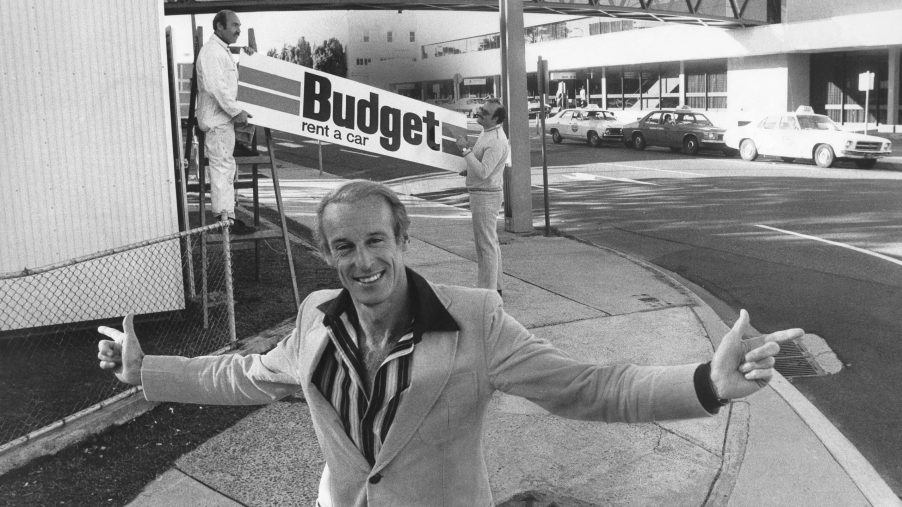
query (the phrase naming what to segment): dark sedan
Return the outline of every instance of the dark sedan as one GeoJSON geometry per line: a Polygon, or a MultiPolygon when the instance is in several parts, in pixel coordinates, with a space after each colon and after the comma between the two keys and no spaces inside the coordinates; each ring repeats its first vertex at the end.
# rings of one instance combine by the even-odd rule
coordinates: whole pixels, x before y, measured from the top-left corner
{"type": "Polygon", "coordinates": [[[630,123],[623,127],[623,139],[626,146],[641,150],[648,146],[659,146],[668,147],[673,151],[681,151],[687,154],[694,155],[701,149],[714,149],[721,151],[725,149],[724,138],[724,129],[716,126],[702,113],[683,108],[654,110],[636,122],[630,123]]]}

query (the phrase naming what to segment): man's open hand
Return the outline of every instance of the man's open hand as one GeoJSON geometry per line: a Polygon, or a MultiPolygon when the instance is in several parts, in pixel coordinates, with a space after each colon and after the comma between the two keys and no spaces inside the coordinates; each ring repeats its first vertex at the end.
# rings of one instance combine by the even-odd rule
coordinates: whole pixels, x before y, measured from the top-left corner
{"type": "Polygon", "coordinates": [[[249,114],[243,110],[231,119],[233,124],[240,127],[244,126],[248,124],[248,119],[253,117],[249,114]]]}
{"type": "Polygon", "coordinates": [[[124,332],[105,326],[99,326],[98,332],[112,339],[110,340],[100,340],[98,344],[98,354],[99,364],[102,369],[112,369],[119,380],[132,385],[141,385],[141,368],[144,356],[133,327],[133,314],[128,314],[123,320],[123,326],[124,332]]]}
{"type": "Polygon", "coordinates": [[[750,337],[752,332],[749,321],[749,315],[745,310],[741,310],[740,315],[733,327],[724,337],[714,355],[711,365],[711,378],[718,397],[724,399],[733,399],[748,396],[766,385],[772,376],[775,362],[774,356],[779,352],[781,343],[799,338],[804,334],[804,330],[796,328],[779,331],[761,336],[750,337]]]}

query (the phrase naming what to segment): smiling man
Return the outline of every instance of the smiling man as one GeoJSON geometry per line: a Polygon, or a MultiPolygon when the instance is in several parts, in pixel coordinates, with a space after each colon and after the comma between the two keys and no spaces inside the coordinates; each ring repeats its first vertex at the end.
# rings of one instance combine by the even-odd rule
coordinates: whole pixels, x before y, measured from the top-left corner
{"type": "Polygon", "coordinates": [[[98,331],[112,339],[99,341],[100,367],[113,370],[121,381],[143,385],[147,400],[226,404],[270,403],[302,389],[326,463],[319,485],[318,506],[364,506],[493,505],[483,446],[483,425],[495,390],[527,398],[552,413],[572,419],[634,422],[710,416],[731,399],[746,396],[762,388],[771,377],[779,342],[802,336],[799,328],[743,340],[749,331],[749,318],[745,310],[708,363],[661,367],[626,365],[601,366],[576,360],[536,337],[504,311],[499,294],[491,290],[432,284],[404,265],[409,246],[407,210],[395,194],[382,184],[360,180],[347,183],[324,197],[317,210],[317,232],[320,251],[339,275],[343,288],[311,293],[300,307],[294,331],[265,355],[191,357],[144,356],[128,316],[124,321],[125,333],[103,326],[98,331]]]}

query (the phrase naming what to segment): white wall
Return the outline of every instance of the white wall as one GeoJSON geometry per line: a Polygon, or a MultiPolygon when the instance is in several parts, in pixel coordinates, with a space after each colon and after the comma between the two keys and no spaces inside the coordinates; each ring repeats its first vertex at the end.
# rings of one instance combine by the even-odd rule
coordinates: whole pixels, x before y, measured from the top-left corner
{"type": "MultiPolygon", "coordinates": [[[[537,58],[541,56],[549,61],[549,70],[568,70],[592,67],[731,58],[745,58],[794,53],[808,53],[847,50],[882,49],[888,46],[902,46],[902,0],[888,2],[864,1],[874,9],[878,6],[891,6],[895,8],[875,13],[864,12],[851,8],[854,12],[818,20],[779,24],[732,30],[673,24],[595,36],[526,45],[525,65],[527,72],[535,72],[537,58]]],[[[396,76],[403,76],[403,82],[449,79],[457,73],[464,77],[500,74],[500,55],[498,49],[429,58],[413,63],[400,65],[387,62],[372,69],[373,79],[389,83],[400,82],[396,76]]],[[[827,8],[838,6],[838,0],[827,0],[827,8]]],[[[853,7],[859,3],[841,0],[853,7]]]]}
{"type": "Polygon", "coordinates": [[[899,9],[900,5],[899,0],[785,0],[782,16],[784,22],[794,22],[830,18],[836,16],[878,12],[899,9]]]}
{"type": "MultiPolygon", "coordinates": [[[[0,255],[0,273],[17,272],[164,235],[177,230],[166,67],[164,55],[165,39],[161,29],[163,3],[158,0],[94,0],[85,3],[66,0],[32,0],[25,2],[0,1],[0,30],[5,40],[0,56],[0,108],[4,113],[4,140],[0,145],[0,255]]],[[[180,281],[180,266],[169,263],[155,266],[148,260],[147,271],[180,281]]]]}
{"type": "Polygon", "coordinates": [[[767,114],[792,110],[801,105],[810,104],[809,55],[770,55],[728,60],[728,111],[722,116],[725,124],[735,125],[736,121],[752,121],[767,114]]]}

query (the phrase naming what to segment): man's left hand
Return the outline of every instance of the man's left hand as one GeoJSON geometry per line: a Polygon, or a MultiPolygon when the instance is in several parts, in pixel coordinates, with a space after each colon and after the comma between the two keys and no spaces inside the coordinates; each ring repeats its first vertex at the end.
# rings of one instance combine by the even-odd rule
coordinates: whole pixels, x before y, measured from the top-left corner
{"type": "Polygon", "coordinates": [[[716,351],[711,363],[711,379],[718,397],[724,399],[733,399],[747,396],[757,391],[766,385],[773,375],[774,357],[780,350],[780,343],[800,338],[804,333],[803,329],[796,328],[779,331],[765,335],[752,337],[748,313],[741,309],[739,318],[731,329],[724,337],[716,351]]]}

